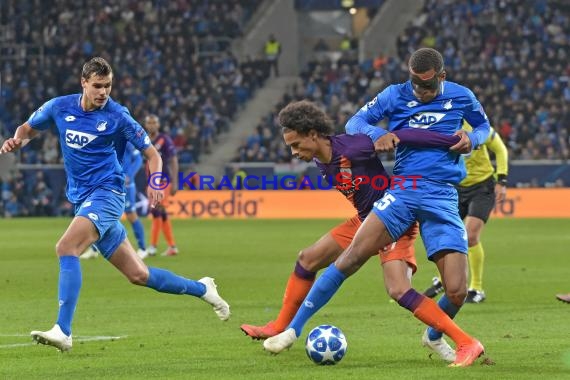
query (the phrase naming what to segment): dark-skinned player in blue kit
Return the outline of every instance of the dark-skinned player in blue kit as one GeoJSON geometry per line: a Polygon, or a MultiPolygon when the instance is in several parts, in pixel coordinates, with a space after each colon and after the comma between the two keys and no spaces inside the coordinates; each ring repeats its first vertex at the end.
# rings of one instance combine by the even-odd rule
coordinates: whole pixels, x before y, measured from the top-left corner
{"type": "Polygon", "coordinates": [[[467,234],[458,212],[455,185],[465,177],[466,173],[460,154],[468,153],[487,139],[490,127],[487,117],[481,105],[470,90],[458,84],[447,81],[441,54],[432,48],[422,48],[413,53],[408,64],[410,79],[405,83],[389,86],[363,107],[347,122],[346,131],[350,134],[364,133],[370,136],[380,136],[375,144],[377,152],[394,150],[394,131],[413,128],[460,136],[460,141],[450,148],[421,148],[403,145],[397,148],[394,175],[403,176],[420,175],[415,191],[410,191],[412,183],[390,189],[375,203],[372,211],[363,222],[350,245],[314,284],[293,320],[284,332],[264,341],[264,348],[273,353],[278,353],[289,347],[298,339],[307,320],[330,300],[346,278],[355,273],[366,261],[383,247],[397,240],[417,220],[420,224],[420,231],[429,259],[435,263],[441,276],[449,304],[441,308],[432,300],[410,287],[397,294],[390,294],[400,305],[426,324],[449,336],[456,343],[456,359],[450,366],[459,367],[470,366],[484,351],[483,345],[453,323],[452,319],[463,304],[467,291],[467,234]],[[388,132],[376,127],[376,122],[388,118],[388,132]],[[473,126],[472,133],[461,130],[463,118],[473,126]]]}

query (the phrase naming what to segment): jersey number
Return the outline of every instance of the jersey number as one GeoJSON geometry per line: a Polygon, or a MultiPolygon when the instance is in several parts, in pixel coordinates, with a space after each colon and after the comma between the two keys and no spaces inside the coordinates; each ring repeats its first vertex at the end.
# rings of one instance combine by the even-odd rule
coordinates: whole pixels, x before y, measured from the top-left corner
{"type": "Polygon", "coordinates": [[[375,207],[379,209],[380,210],[384,210],[392,203],[396,200],[394,196],[390,194],[385,194],[383,198],[376,202],[375,207]]]}

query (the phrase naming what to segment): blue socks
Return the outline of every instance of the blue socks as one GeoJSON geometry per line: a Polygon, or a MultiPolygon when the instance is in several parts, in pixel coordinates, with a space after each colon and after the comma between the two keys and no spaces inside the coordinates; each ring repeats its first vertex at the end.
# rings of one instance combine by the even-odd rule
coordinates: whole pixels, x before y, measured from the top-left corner
{"type": "Polygon", "coordinates": [[[167,270],[151,267],[149,267],[149,277],[146,286],[160,292],[174,294],[186,294],[200,297],[204,295],[206,291],[205,284],[179,276],[167,270]]]}
{"type": "Polygon", "coordinates": [[[59,309],[57,323],[63,332],[67,336],[71,335],[71,324],[76,307],[82,283],[82,276],[79,258],[75,256],[59,256],[60,268],[58,291],[59,309]]]}
{"type": "MultiPolygon", "coordinates": [[[[452,320],[461,308],[457,306],[449,301],[445,294],[439,299],[438,305],[452,320]]],[[[443,335],[442,333],[436,330],[429,326],[428,331],[428,336],[430,340],[435,340],[440,339],[443,335]]]]}
{"type": "Polygon", "coordinates": [[[343,273],[339,271],[333,262],[325,271],[314,283],[303,303],[300,307],[294,318],[288,327],[294,329],[297,337],[301,336],[302,330],[307,321],[321,308],[331,299],[346,278],[346,277],[343,273]]]}
{"type": "Polygon", "coordinates": [[[146,248],[145,243],[144,228],[140,219],[137,219],[132,225],[133,230],[138,246],[140,249],[145,250],[146,248]]]}

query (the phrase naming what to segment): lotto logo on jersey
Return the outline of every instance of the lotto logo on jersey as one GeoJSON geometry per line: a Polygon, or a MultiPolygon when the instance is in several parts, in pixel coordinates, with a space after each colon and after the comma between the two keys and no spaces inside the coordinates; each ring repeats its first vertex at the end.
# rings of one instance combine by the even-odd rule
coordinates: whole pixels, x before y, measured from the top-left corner
{"type": "Polygon", "coordinates": [[[427,129],[434,124],[438,122],[447,114],[444,113],[426,112],[422,112],[412,116],[409,121],[409,126],[413,128],[427,129]]]}
{"type": "Polygon", "coordinates": [[[92,141],[97,138],[97,136],[90,134],[73,130],[67,129],[65,134],[66,140],[66,145],[72,148],[77,149],[81,149],[92,141]]]}

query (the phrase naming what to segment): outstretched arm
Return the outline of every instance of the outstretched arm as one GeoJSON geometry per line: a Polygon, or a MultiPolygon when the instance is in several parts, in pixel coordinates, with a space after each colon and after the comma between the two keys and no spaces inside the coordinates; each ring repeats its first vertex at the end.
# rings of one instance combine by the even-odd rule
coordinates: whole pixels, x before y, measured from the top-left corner
{"type": "Polygon", "coordinates": [[[40,132],[32,128],[28,122],[26,122],[17,128],[15,132],[14,137],[6,139],[0,149],[0,154],[14,152],[20,149],[29,143],[33,138],[37,136],[40,132]]]}

